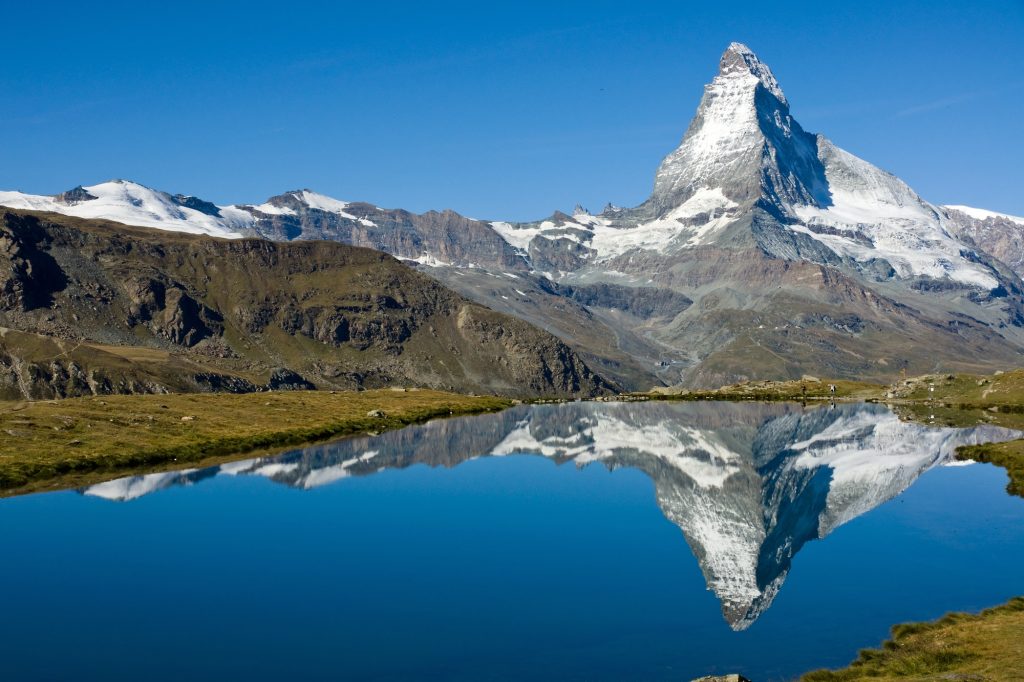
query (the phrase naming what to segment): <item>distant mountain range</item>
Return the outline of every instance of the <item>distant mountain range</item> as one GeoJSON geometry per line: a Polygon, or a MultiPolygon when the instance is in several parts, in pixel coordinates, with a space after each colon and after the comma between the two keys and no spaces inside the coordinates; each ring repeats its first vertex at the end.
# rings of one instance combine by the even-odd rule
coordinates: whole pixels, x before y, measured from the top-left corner
{"type": "Polygon", "coordinates": [[[896,497],[928,469],[951,462],[957,446],[1016,438],[1020,432],[986,425],[968,429],[939,428],[903,421],[882,406],[861,404],[803,411],[792,404],[625,403],[609,404],[589,402],[555,406],[518,407],[501,413],[465,419],[441,420],[384,434],[305,448],[277,457],[237,461],[213,467],[122,478],[85,488],[83,494],[125,502],[172,486],[193,484],[218,476],[259,476],[300,489],[313,489],[347,478],[418,465],[452,467],[476,457],[533,454],[581,467],[597,462],[611,469],[631,466],[653,479],[657,503],[666,517],[680,528],[700,564],[705,580],[721,602],[724,616],[735,630],[746,629],[769,607],[783,585],[797,553],[808,542],[826,537],[836,528],[896,497]]]}
{"type": "Polygon", "coordinates": [[[768,66],[744,45],[732,43],[724,54],[679,147],[660,164],[651,196],[636,208],[607,207],[596,215],[580,207],[530,224],[474,220],[451,211],[419,213],[336,200],[308,190],[286,192],[258,205],[217,206],[195,197],[159,192],[128,181],[113,181],[49,196],[0,191],[0,205],[234,239],[250,235],[278,241],[331,240],[387,252],[420,269],[470,299],[543,328],[564,340],[597,372],[628,388],[647,388],[653,384],[715,385],[751,378],[794,378],[806,373],[865,379],[889,379],[901,372],[982,371],[1022,364],[1024,344],[1024,220],[979,209],[928,204],[901,180],[840,149],[823,136],[806,133],[790,114],[789,102],[768,66]]]}

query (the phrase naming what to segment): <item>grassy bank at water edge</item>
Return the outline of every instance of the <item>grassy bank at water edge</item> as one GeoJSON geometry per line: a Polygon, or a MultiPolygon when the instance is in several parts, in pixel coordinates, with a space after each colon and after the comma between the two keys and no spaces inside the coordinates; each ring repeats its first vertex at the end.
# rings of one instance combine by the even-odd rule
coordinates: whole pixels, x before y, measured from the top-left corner
{"type": "Polygon", "coordinates": [[[305,391],[220,394],[116,395],[48,401],[0,403],[0,495],[76,486],[113,473],[135,471],[149,467],[165,467],[242,454],[263,449],[289,446],[343,435],[395,428],[437,417],[495,411],[512,405],[510,400],[486,396],[467,396],[428,390],[385,389],[360,392],[305,391]]]}
{"type": "Polygon", "coordinates": [[[849,667],[836,671],[822,670],[807,673],[801,678],[802,682],[842,682],[899,680],[904,682],[1016,680],[1024,679],[1024,597],[1017,597],[1006,604],[974,614],[954,613],[932,622],[903,624],[892,627],[892,639],[885,641],[881,648],[861,650],[857,659],[849,667]]]}

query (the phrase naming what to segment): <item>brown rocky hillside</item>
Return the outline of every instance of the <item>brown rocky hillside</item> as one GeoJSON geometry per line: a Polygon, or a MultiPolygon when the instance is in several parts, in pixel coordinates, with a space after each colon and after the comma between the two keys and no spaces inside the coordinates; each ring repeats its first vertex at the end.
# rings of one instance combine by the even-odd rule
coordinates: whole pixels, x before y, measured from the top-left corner
{"type": "Polygon", "coordinates": [[[0,396],[36,398],[94,393],[205,390],[249,391],[259,388],[340,388],[416,385],[460,391],[523,395],[590,396],[612,389],[561,341],[529,324],[470,301],[385,254],[367,249],[320,241],[273,242],[259,239],[228,240],[130,227],[119,224],[3,208],[0,225],[0,396]]]}

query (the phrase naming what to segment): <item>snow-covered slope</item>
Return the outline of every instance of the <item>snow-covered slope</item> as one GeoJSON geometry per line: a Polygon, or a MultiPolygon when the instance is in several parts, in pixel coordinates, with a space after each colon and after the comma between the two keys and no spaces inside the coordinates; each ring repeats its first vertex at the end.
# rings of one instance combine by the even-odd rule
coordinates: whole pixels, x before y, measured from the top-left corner
{"type": "Polygon", "coordinates": [[[992,269],[968,256],[970,249],[950,233],[943,213],[936,207],[924,201],[900,179],[837,147],[824,138],[819,138],[819,151],[829,185],[830,202],[823,204],[811,203],[792,206],[799,221],[790,228],[805,233],[820,241],[833,251],[861,263],[876,259],[885,260],[892,266],[897,277],[906,278],[921,276],[939,280],[946,279],[986,290],[997,288],[998,280],[992,269]]]}
{"type": "Polygon", "coordinates": [[[570,240],[587,248],[581,265],[591,267],[634,251],[662,254],[717,243],[722,230],[757,209],[768,211],[782,228],[808,237],[855,268],[860,264],[876,270],[879,260],[891,265],[890,277],[907,280],[922,278],[951,281],[969,287],[990,291],[999,285],[997,273],[970,253],[972,249],[951,233],[943,211],[920,198],[910,187],[896,177],[839,148],[824,137],[807,134],[790,115],[789,104],[771,70],[746,46],[734,42],[722,56],[719,72],[705,89],[701,103],[679,147],[665,158],[658,169],[651,198],[636,209],[610,209],[596,216],[581,212],[529,224],[491,223],[510,242],[527,254],[534,239],[570,240]]]}
{"type": "Polygon", "coordinates": [[[259,221],[297,215],[297,211],[280,199],[287,197],[309,209],[338,216],[367,227],[376,227],[371,220],[348,213],[349,203],[307,190],[290,192],[258,205],[239,205],[217,206],[193,197],[173,195],[125,180],[113,180],[91,186],[81,187],[56,195],[33,195],[15,191],[0,191],[0,206],[57,213],[83,218],[106,219],[130,225],[228,238],[239,238],[247,234],[255,235],[259,221]]]}
{"type": "Polygon", "coordinates": [[[131,225],[229,238],[241,238],[243,231],[252,228],[253,220],[249,213],[230,207],[209,207],[202,211],[188,206],[192,197],[173,196],[130,181],[115,180],[80,188],[54,196],[31,195],[18,192],[0,192],[0,206],[52,212],[83,218],[107,219],[131,225]]]}

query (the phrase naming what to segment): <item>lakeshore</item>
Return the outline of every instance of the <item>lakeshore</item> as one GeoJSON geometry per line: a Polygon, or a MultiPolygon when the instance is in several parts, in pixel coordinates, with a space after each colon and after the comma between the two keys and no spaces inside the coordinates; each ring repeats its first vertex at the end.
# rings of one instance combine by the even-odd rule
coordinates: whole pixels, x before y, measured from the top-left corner
{"type": "Polygon", "coordinates": [[[446,416],[474,414],[502,409],[513,404],[511,400],[488,396],[470,396],[419,389],[386,389],[355,392],[313,391],[286,391],[239,394],[202,394],[112,395],[45,401],[0,402],[0,495],[4,496],[81,486],[120,474],[139,473],[235,459],[259,451],[294,446],[347,435],[379,432],[446,416]]]}

